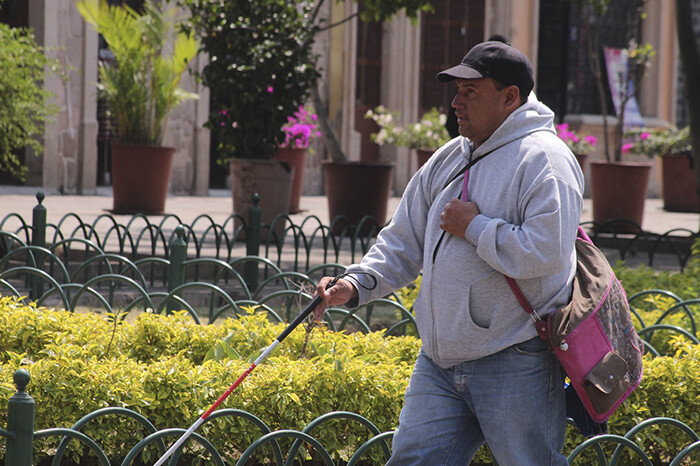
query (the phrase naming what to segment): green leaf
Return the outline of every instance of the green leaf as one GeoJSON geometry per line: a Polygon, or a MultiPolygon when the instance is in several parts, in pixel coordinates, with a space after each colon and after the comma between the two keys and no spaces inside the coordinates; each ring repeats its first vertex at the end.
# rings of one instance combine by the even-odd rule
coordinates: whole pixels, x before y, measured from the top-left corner
{"type": "Polygon", "coordinates": [[[240,354],[224,340],[219,340],[207,353],[203,361],[220,361],[226,359],[241,359],[240,354]]]}

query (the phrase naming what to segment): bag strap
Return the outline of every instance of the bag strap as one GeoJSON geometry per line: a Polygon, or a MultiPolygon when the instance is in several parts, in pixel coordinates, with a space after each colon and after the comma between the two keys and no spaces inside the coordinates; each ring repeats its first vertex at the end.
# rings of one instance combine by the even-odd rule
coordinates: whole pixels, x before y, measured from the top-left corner
{"type": "MultiPolygon", "coordinates": [[[[533,320],[539,335],[541,339],[546,340],[549,335],[548,329],[545,321],[543,321],[524,295],[516,281],[511,277],[505,276],[508,284],[518,301],[523,308],[533,320]]],[[[593,242],[580,225],[578,226],[577,237],[592,244],[593,242]]]]}
{"type": "Polygon", "coordinates": [[[542,340],[547,341],[549,336],[549,333],[546,321],[540,317],[524,295],[516,281],[511,277],[504,275],[509,285],[517,300],[533,321],[539,336],[542,340]]]}

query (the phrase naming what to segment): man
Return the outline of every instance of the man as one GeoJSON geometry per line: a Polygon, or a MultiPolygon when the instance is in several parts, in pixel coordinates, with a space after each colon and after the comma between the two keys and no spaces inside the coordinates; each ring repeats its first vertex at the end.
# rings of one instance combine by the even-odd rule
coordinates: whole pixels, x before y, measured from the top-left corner
{"type": "Polygon", "coordinates": [[[440,81],[457,83],[457,93],[452,102],[458,121],[460,136],[441,147],[411,180],[392,220],[360,263],[347,268],[347,275],[326,291],[330,276],[320,280],[317,293],[324,299],[315,316],[320,318],[326,306],[347,303],[351,306],[366,303],[412,282],[422,270],[422,286],[414,307],[423,345],[406,392],[405,403],[393,441],[393,453],[389,465],[465,465],[485,441],[500,465],[564,465],[565,406],[562,377],[557,361],[536,335],[535,327],[509,288],[505,276],[513,277],[540,315],[546,315],[569,301],[576,264],[574,242],[582,208],[583,176],[572,153],[556,135],[552,111],[534,98],[532,65],[523,53],[505,43],[490,41],[474,46],[458,65],[436,75],[440,81]]]}

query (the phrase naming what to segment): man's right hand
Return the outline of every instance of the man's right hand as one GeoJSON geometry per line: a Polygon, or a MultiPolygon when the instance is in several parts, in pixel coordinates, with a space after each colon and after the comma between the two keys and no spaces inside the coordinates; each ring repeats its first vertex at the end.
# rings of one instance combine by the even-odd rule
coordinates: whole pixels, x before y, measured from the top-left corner
{"type": "Polygon", "coordinates": [[[344,279],[340,279],[331,287],[326,289],[327,286],[335,277],[324,277],[318,283],[315,296],[320,296],[322,300],[314,311],[314,316],[316,320],[320,320],[325,312],[326,308],[330,306],[342,305],[354,298],[358,297],[358,292],[354,285],[349,281],[344,279]]]}

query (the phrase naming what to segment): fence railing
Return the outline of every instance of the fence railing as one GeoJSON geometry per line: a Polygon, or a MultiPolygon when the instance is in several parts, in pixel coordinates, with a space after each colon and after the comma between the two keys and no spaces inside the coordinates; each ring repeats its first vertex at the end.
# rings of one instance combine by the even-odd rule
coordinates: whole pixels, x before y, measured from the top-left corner
{"type": "MultiPolygon", "coordinates": [[[[60,465],[70,440],[75,440],[81,443],[94,455],[101,466],[111,466],[110,460],[97,442],[82,432],[81,428],[89,422],[108,416],[125,416],[139,424],[147,433],[143,439],[135,439],[136,445],[125,451],[121,466],[133,465],[145,448],[156,446],[159,457],[166,452],[165,438],[178,439],[185,431],[181,428],[170,428],[159,430],[147,419],[140,414],[130,409],[115,407],[104,408],[90,413],[68,428],[57,427],[34,431],[35,402],[27,390],[31,377],[25,369],[18,369],[13,376],[17,391],[8,401],[6,429],[0,428],[0,436],[6,439],[5,459],[4,464],[14,466],[33,466],[35,440],[56,437],[59,444],[51,454],[53,458],[52,465],[60,465]]],[[[370,438],[359,446],[345,464],[353,466],[359,463],[372,448],[379,448],[386,462],[391,454],[389,443],[394,431],[382,432],[369,420],[355,413],[347,412],[333,412],[320,416],[301,430],[281,430],[273,431],[261,420],[249,412],[235,409],[221,409],[210,416],[207,421],[223,417],[235,417],[244,418],[260,431],[260,437],[243,451],[235,464],[242,466],[269,444],[272,450],[269,459],[279,466],[292,464],[303,444],[308,445],[326,466],[335,466],[332,455],[319,440],[312,436],[313,432],[322,430],[323,424],[340,419],[359,424],[367,430],[370,438]],[[282,438],[293,441],[290,449],[284,454],[280,445],[282,438]]],[[[688,464],[694,454],[700,450],[700,437],[687,425],[675,419],[661,417],[648,419],[638,424],[623,435],[606,434],[588,438],[567,455],[570,464],[587,452],[595,453],[600,464],[612,466],[620,464],[624,449],[630,450],[641,463],[650,466],[654,466],[641,446],[634,442],[644,430],[666,425],[681,431],[688,439],[688,445],[669,462],[673,466],[688,464]],[[607,444],[614,448],[609,462],[602,446],[607,444]]],[[[188,441],[197,443],[210,458],[210,463],[219,466],[227,466],[223,454],[201,434],[194,433],[188,441]]],[[[182,454],[182,448],[173,455],[168,464],[175,465],[182,454]]],[[[657,437],[663,434],[655,433],[657,437]]]]}
{"type": "MultiPolygon", "coordinates": [[[[75,213],[65,214],[56,224],[47,222],[48,211],[42,204],[44,199],[43,193],[37,193],[37,204],[32,212],[31,224],[18,213],[8,214],[0,222],[0,258],[14,248],[30,246],[48,249],[65,257],[93,254],[97,251],[121,255],[134,261],[144,257],[156,257],[169,258],[176,230],[180,226],[185,229],[182,239],[187,246],[187,256],[193,258],[211,258],[229,262],[236,257],[251,256],[262,256],[284,270],[303,271],[325,263],[338,263],[349,264],[357,261],[373,245],[377,232],[383,227],[370,217],[366,217],[357,225],[351,224],[347,218],[340,216],[331,220],[330,225],[324,225],[316,215],[307,216],[297,225],[289,215],[279,214],[269,224],[261,223],[257,197],[248,213],[233,213],[218,225],[211,216],[205,213],[198,216],[187,226],[176,214],[159,217],[157,224],[151,216],[135,215],[122,224],[114,216],[106,212],[88,223],[75,213]]],[[[603,224],[583,223],[596,244],[615,258],[682,270],[692,255],[691,246],[700,237],[700,233],[684,229],[675,229],[662,234],[648,232],[628,221],[615,219],[603,224]],[[622,222],[630,224],[632,233],[616,233],[613,226],[622,222]]],[[[249,264],[250,271],[244,272],[244,276],[253,275],[254,264],[249,264]]]]}

